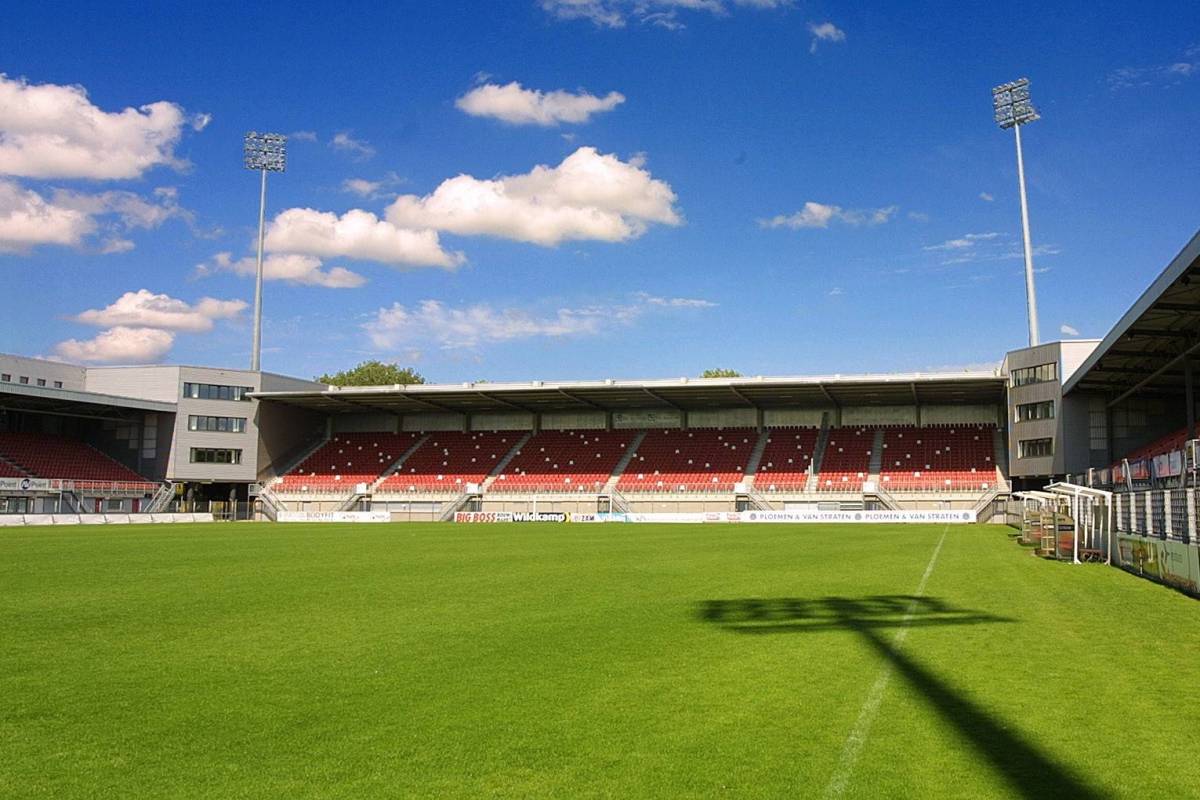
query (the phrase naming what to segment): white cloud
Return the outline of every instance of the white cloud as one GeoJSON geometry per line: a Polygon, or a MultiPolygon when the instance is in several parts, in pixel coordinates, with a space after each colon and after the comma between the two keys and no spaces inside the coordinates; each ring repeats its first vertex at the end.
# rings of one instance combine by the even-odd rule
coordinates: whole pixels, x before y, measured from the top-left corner
{"type": "Polygon", "coordinates": [[[56,204],[47,200],[35,191],[22,188],[14,181],[0,179],[0,253],[26,253],[38,245],[56,245],[76,247],[96,229],[96,222],[90,215],[77,209],[56,204]]]}
{"type": "Polygon", "coordinates": [[[90,216],[115,215],[126,230],[135,228],[155,229],[171,218],[181,218],[192,223],[192,214],[178,205],[178,192],[172,187],[160,187],[152,192],[157,202],[153,202],[135,193],[126,191],[110,191],[94,194],[88,194],[63,190],[55,191],[54,204],[82,212],[90,216]]]}
{"type": "Polygon", "coordinates": [[[343,181],[342,188],[343,192],[353,193],[365,198],[369,198],[375,196],[382,186],[380,182],[359,178],[350,178],[343,181]]]}
{"type": "Polygon", "coordinates": [[[561,90],[546,92],[525,88],[515,81],[502,86],[490,83],[476,87],[456,100],[456,107],[473,116],[490,117],[515,125],[535,124],[542,126],[552,126],[564,123],[586,123],[592,115],[612,110],[625,101],[625,96],[615,90],[600,98],[582,90],[578,93],[561,90]]]}
{"type": "Polygon", "coordinates": [[[70,339],[59,343],[55,349],[57,355],[67,361],[112,364],[130,364],[153,363],[161,360],[170,351],[176,335],[169,331],[150,328],[117,327],[99,333],[96,337],[86,340],[70,339]]]}
{"type": "Polygon", "coordinates": [[[355,161],[363,161],[368,160],[374,156],[377,151],[366,141],[353,138],[348,132],[343,131],[336,134],[329,143],[330,147],[337,151],[349,154],[355,161]]]}
{"type": "Polygon", "coordinates": [[[202,131],[212,122],[212,115],[209,113],[196,113],[191,116],[189,120],[191,126],[194,131],[202,131]]]}
{"type": "Polygon", "coordinates": [[[643,292],[634,293],[634,299],[647,306],[653,306],[669,308],[698,308],[703,309],[717,307],[717,303],[703,299],[691,298],[668,298],[653,296],[643,292]]]}
{"type": "Polygon", "coordinates": [[[132,251],[137,246],[131,240],[120,237],[111,237],[106,239],[101,243],[100,254],[117,254],[132,251]]]}
{"type": "Polygon", "coordinates": [[[1110,72],[1107,77],[1108,86],[1112,91],[1158,85],[1174,85],[1200,73],[1200,46],[1193,46],[1184,51],[1180,60],[1169,63],[1146,66],[1123,67],[1110,72]]]}
{"type": "Polygon", "coordinates": [[[962,250],[975,247],[976,244],[983,241],[989,241],[997,238],[1001,234],[994,232],[988,232],[984,233],[969,233],[961,237],[945,241],[939,244],[923,247],[924,251],[943,251],[962,250]]]}
{"type": "Polygon", "coordinates": [[[922,223],[929,222],[931,218],[929,214],[925,212],[915,211],[911,211],[907,213],[907,218],[913,221],[922,223]]]}
{"type": "Polygon", "coordinates": [[[364,210],[353,209],[342,215],[305,208],[291,208],[277,215],[266,232],[265,248],[270,252],[309,255],[323,258],[342,257],[379,262],[392,265],[457,267],[466,261],[461,253],[448,252],[442,249],[437,232],[426,226],[398,226],[364,210]],[[409,227],[420,227],[425,229],[415,230],[409,227]]]}
{"type": "Polygon", "coordinates": [[[812,228],[828,228],[831,223],[836,222],[854,226],[883,224],[891,220],[900,207],[895,205],[873,209],[846,209],[840,206],[807,201],[802,209],[789,215],[779,215],[757,221],[762,228],[774,228],[785,227],[793,229],[812,228]]]}
{"type": "Polygon", "coordinates": [[[381,197],[394,197],[396,193],[388,191],[403,183],[404,179],[394,172],[388,172],[385,176],[377,180],[372,180],[361,178],[351,178],[344,180],[341,187],[343,192],[354,194],[366,199],[377,199],[381,197]]]}
{"type": "Polygon", "coordinates": [[[844,290],[840,287],[833,287],[828,293],[828,295],[834,297],[841,296],[845,294],[844,290]]]}
{"type": "MultiPolygon", "coordinates": [[[[622,28],[631,20],[644,24],[651,24],[671,30],[678,30],[686,26],[679,20],[679,11],[707,12],[715,16],[724,16],[728,13],[730,4],[724,0],[539,0],[539,4],[547,13],[564,20],[581,19],[589,21],[598,27],[622,28]]],[[[778,9],[792,5],[793,0],[732,0],[733,6],[761,9],[778,9]]]]}
{"type": "MultiPolygon", "coordinates": [[[[941,252],[946,254],[940,264],[947,265],[998,261],[1023,258],[1023,251],[1019,241],[1014,241],[1010,235],[995,232],[971,233],[933,245],[929,245],[922,248],[925,252],[941,252]]],[[[1061,250],[1056,244],[1035,245],[1034,257],[1060,254],[1061,250]]]]}
{"type": "Polygon", "coordinates": [[[987,192],[982,192],[979,194],[979,198],[984,201],[989,203],[994,201],[994,196],[987,192]]]}
{"type": "Polygon", "coordinates": [[[107,328],[149,328],[193,332],[206,332],[213,328],[214,320],[236,318],[246,309],[247,303],[241,300],[221,300],[205,297],[193,305],[165,294],[156,294],[144,289],[134,292],[127,292],[105,308],[84,311],[73,318],[77,322],[107,328]]]}
{"type": "Polygon", "coordinates": [[[48,198],[13,181],[0,178],[0,253],[26,253],[38,245],[82,247],[93,233],[102,232],[106,234],[99,248],[100,253],[127,252],[134,244],[122,234],[136,228],[152,230],[170,218],[181,218],[192,224],[192,213],[179,206],[175,191],[168,186],[155,190],[153,201],[128,191],[111,191],[94,194],[57,190],[48,198]]]}
{"type": "MultiPolygon", "coordinates": [[[[274,254],[264,258],[263,270],[265,281],[283,281],[300,285],[310,285],[328,288],[358,288],[367,282],[366,277],[342,267],[324,268],[322,260],[313,256],[294,254],[274,254]]],[[[229,272],[244,277],[253,277],[256,273],[256,258],[246,257],[236,260],[227,252],[216,253],[210,263],[198,264],[193,274],[198,278],[206,277],[218,272],[229,272]]]]}
{"type": "Polygon", "coordinates": [[[817,23],[809,22],[807,27],[812,37],[810,48],[810,53],[814,53],[817,51],[819,42],[840,43],[846,41],[846,36],[845,32],[832,23],[827,21],[822,23],[817,23]]]}
{"type": "Polygon", "coordinates": [[[288,134],[288,138],[293,141],[316,142],[318,138],[316,133],[312,131],[300,130],[288,134]]]}
{"type": "Polygon", "coordinates": [[[1080,336],[1080,332],[1072,326],[1064,323],[1060,328],[1060,333],[1067,336],[1074,337],[1080,336]]]}
{"type": "Polygon", "coordinates": [[[374,348],[384,351],[430,343],[445,349],[475,348],[480,345],[532,338],[556,338],[597,335],[612,328],[631,324],[648,312],[678,309],[707,309],[717,305],[705,300],[686,298],[663,298],[637,292],[629,303],[563,308],[540,315],[523,308],[496,308],[486,302],[454,309],[437,300],[425,300],[410,309],[399,303],[380,309],[363,327],[374,348]]]}
{"type": "Polygon", "coordinates": [[[102,180],[137,178],[153,167],[166,165],[178,168],[184,165],[173,156],[187,118],[183,110],[174,103],[163,101],[115,112],[106,112],[93,105],[82,86],[36,85],[0,74],[0,175],[40,178],[78,178],[102,180]]]}
{"type": "Polygon", "coordinates": [[[667,182],[653,178],[636,157],[625,163],[613,154],[602,155],[593,147],[581,147],[555,167],[537,165],[529,173],[482,180],[465,174],[446,180],[427,196],[402,195],[387,210],[387,220],[401,228],[430,228],[465,235],[487,235],[550,246],[569,240],[623,241],[641,236],[652,223],[679,225],[683,221],[674,206],[677,197],[667,182]]]}

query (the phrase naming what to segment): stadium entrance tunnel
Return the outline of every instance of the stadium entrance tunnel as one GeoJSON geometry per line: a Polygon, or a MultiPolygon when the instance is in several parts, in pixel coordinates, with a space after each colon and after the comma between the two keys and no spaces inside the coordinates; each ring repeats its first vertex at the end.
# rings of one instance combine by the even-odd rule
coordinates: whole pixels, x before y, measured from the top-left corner
{"type": "Polygon", "coordinates": [[[816,633],[841,630],[854,632],[936,712],[940,719],[959,734],[1021,798],[1074,798],[1078,800],[1100,800],[1109,796],[1091,786],[1072,769],[1052,759],[1008,722],[1000,719],[901,650],[902,638],[888,632],[921,627],[1012,623],[1018,620],[954,606],[939,598],[913,595],[880,595],[860,597],[786,598],[755,598],[701,601],[697,609],[698,620],[737,634],[816,633]]]}

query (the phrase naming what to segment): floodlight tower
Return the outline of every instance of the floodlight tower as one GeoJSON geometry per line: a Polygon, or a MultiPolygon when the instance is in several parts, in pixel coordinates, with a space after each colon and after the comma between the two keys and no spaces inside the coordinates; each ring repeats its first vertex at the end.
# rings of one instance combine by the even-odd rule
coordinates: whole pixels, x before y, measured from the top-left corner
{"type": "Polygon", "coordinates": [[[993,88],[994,118],[1001,129],[1013,128],[1015,135],[1020,198],[1023,232],[1023,241],[1030,347],[1040,344],[1031,242],[1020,130],[1021,126],[1040,118],[1030,101],[1029,81],[1026,77],[993,88]]]}
{"type": "Polygon", "coordinates": [[[244,142],[244,168],[261,171],[260,204],[256,272],[253,339],[250,370],[260,371],[261,363],[263,253],[265,229],[265,205],[267,172],[284,172],[286,161],[286,135],[251,131],[246,134],[244,142]]]}

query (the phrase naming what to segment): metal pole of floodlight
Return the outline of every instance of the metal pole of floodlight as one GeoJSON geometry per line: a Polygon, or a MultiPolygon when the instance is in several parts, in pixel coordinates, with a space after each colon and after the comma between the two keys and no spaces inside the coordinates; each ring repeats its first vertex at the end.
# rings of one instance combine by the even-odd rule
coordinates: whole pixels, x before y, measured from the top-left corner
{"type": "Polygon", "coordinates": [[[1030,347],[1040,343],[1031,240],[1023,161],[1020,127],[1040,118],[1030,101],[1029,81],[1026,77],[993,88],[994,118],[1001,129],[1013,128],[1015,135],[1019,187],[1023,234],[1023,241],[1030,347]]]}
{"type": "Polygon", "coordinates": [[[251,131],[246,134],[244,142],[244,164],[247,169],[261,172],[259,220],[257,250],[253,338],[250,369],[257,372],[261,367],[262,292],[263,278],[263,254],[265,231],[265,205],[267,172],[284,172],[286,163],[286,135],[251,131]]]}

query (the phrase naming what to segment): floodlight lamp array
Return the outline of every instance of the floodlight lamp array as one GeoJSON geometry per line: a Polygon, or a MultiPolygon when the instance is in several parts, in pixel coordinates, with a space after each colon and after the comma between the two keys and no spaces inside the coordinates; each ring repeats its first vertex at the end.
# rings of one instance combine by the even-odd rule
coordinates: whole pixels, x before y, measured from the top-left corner
{"type": "Polygon", "coordinates": [[[286,135],[271,133],[260,133],[252,131],[246,134],[244,144],[244,164],[247,169],[284,172],[286,164],[286,135]]]}
{"type": "Polygon", "coordinates": [[[1005,129],[1035,121],[1040,118],[1030,99],[1029,81],[1026,77],[993,88],[994,119],[1000,128],[1005,129]]]}

